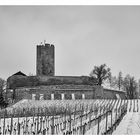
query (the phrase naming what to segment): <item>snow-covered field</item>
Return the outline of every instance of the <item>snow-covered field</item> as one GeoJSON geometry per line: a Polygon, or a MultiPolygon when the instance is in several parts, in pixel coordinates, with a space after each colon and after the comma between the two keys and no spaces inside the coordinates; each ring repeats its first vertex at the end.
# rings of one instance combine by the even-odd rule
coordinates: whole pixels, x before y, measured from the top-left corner
{"type": "Polygon", "coordinates": [[[10,134],[15,135],[19,134],[22,135],[43,134],[48,135],[52,134],[59,135],[66,134],[68,133],[77,135],[82,134],[81,130],[81,126],[86,125],[84,133],[86,135],[96,135],[98,130],[100,130],[98,134],[103,134],[111,125],[111,123],[114,123],[116,118],[116,111],[125,104],[126,106],[127,104],[127,113],[120,124],[114,132],[113,134],[121,134],[138,133],[140,129],[140,116],[139,111],[140,101],[138,100],[99,100],[66,100],[40,101],[27,100],[23,100],[19,102],[12,106],[7,108],[7,113],[12,114],[14,109],[14,112],[25,109],[27,109],[31,111],[32,108],[37,108],[35,109],[41,108],[43,109],[47,107],[48,108],[57,107],[57,110],[66,108],[71,110],[71,112],[75,112],[80,110],[83,106],[83,110],[82,114],[80,113],[72,113],[71,115],[63,113],[58,115],[52,116],[53,115],[48,116],[47,111],[45,114],[38,116],[37,115],[29,116],[27,114],[23,117],[19,117],[15,115],[15,117],[10,116],[9,118],[5,118],[5,120],[1,115],[0,122],[0,134],[4,134],[6,135],[10,134]],[[106,114],[105,113],[108,109],[112,110],[112,120],[110,113],[107,118],[107,128],[106,125],[106,117],[103,117],[99,124],[97,123],[97,119],[90,124],[91,120],[93,120],[102,114],[106,114]],[[125,128],[121,132],[122,127],[125,128]],[[132,131],[136,129],[138,130],[136,131],[132,131]],[[75,110],[76,107],[76,111],[75,110]]]}

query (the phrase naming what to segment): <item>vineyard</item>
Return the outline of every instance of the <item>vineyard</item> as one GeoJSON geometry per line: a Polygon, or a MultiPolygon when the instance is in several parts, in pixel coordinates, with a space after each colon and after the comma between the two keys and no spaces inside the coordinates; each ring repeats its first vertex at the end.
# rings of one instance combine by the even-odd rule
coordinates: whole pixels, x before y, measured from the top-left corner
{"type": "Polygon", "coordinates": [[[140,100],[50,100],[35,101],[33,100],[23,100],[7,108],[0,111],[0,134],[3,135],[99,135],[116,134],[115,132],[119,126],[120,123],[123,119],[129,113],[135,112],[139,112],[139,108],[140,100]]]}

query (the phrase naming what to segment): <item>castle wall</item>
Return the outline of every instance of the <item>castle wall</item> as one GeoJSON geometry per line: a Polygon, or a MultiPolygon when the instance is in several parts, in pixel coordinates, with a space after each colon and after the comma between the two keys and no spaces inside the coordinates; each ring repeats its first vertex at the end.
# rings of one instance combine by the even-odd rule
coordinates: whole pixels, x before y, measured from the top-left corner
{"type": "Polygon", "coordinates": [[[77,99],[82,99],[84,93],[85,97],[85,99],[90,99],[95,97],[95,90],[96,88],[92,86],[86,85],[51,85],[49,86],[43,86],[28,88],[17,88],[15,91],[16,98],[16,102],[22,99],[31,99],[40,100],[40,99],[43,95],[43,99],[46,100],[51,100],[52,93],[53,95],[55,100],[62,100],[62,95],[64,100],[71,100],[72,98],[72,94],[74,94],[76,100],[77,99]]]}
{"type": "Polygon", "coordinates": [[[90,81],[90,78],[86,76],[27,76],[13,75],[15,76],[10,76],[7,80],[7,88],[10,89],[24,87],[28,87],[28,88],[37,86],[46,85],[46,86],[49,85],[69,85],[73,84],[78,85],[89,85],[94,84],[94,81],[90,81]]]}
{"type": "Polygon", "coordinates": [[[116,90],[104,89],[104,94],[103,98],[108,99],[126,99],[125,94],[125,92],[116,90]]]}
{"type": "Polygon", "coordinates": [[[16,102],[22,99],[26,99],[41,100],[71,100],[88,99],[118,99],[118,97],[121,99],[125,99],[125,93],[120,91],[111,90],[107,89],[103,89],[103,87],[98,86],[80,85],[51,85],[49,86],[43,86],[28,88],[20,88],[16,89],[15,93],[16,95],[16,102]]]}

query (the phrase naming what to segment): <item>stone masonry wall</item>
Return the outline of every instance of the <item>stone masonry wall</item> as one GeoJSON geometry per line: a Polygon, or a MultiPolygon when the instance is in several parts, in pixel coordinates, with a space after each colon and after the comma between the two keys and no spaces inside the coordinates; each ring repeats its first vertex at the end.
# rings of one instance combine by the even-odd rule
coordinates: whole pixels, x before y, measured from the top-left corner
{"type": "Polygon", "coordinates": [[[109,99],[125,99],[126,97],[125,96],[125,92],[121,91],[113,90],[108,89],[104,89],[104,97],[102,98],[109,99]]]}
{"type": "Polygon", "coordinates": [[[55,64],[53,63],[55,63],[54,52],[54,45],[48,44],[44,44],[46,45],[38,45],[37,48],[37,66],[36,70],[37,68],[36,72],[37,70],[37,75],[43,75],[50,76],[54,76],[55,67],[54,69],[55,64]]]}
{"type": "Polygon", "coordinates": [[[118,97],[122,99],[125,99],[125,93],[120,91],[111,90],[107,89],[103,89],[103,87],[98,86],[80,85],[52,85],[50,86],[43,86],[28,88],[20,88],[16,89],[16,101],[18,101],[24,99],[44,100],[51,100],[52,98],[55,100],[62,100],[62,98],[66,100],[72,100],[73,98],[73,93],[74,95],[74,99],[82,99],[84,95],[84,99],[117,99],[118,97]]]}

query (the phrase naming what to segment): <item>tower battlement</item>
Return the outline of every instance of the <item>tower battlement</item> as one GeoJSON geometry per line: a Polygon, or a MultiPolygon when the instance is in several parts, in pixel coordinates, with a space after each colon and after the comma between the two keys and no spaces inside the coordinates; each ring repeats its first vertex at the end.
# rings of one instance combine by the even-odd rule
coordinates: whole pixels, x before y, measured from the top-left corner
{"type": "Polygon", "coordinates": [[[54,47],[54,45],[52,44],[47,43],[43,44],[37,45],[37,47],[54,47]]]}

